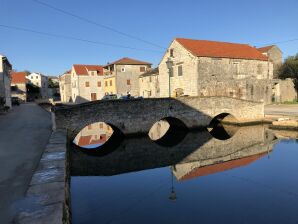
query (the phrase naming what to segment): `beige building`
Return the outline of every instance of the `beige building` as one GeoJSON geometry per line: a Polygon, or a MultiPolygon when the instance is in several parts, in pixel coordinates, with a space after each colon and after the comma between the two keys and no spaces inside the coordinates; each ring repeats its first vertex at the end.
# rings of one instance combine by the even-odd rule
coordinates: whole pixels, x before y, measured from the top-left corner
{"type": "Polygon", "coordinates": [[[104,95],[104,89],[103,84],[104,80],[103,67],[102,67],[98,65],[80,65],[76,64],[72,66],[71,73],[71,97],[74,103],[81,103],[89,101],[101,100],[104,95]]]}
{"type": "Polygon", "coordinates": [[[10,72],[12,68],[12,66],[6,57],[2,55],[0,55],[0,107],[2,106],[11,108],[12,104],[11,103],[11,83],[10,72]]]}
{"type": "Polygon", "coordinates": [[[159,77],[159,73],[158,68],[154,68],[156,69],[151,69],[147,71],[139,76],[139,96],[141,96],[145,98],[157,98],[160,96],[159,77]]]}
{"type": "Polygon", "coordinates": [[[274,78],[278,78],[278,71],[280,67],[282,64],[282,51],[275,45],[270,45],[272,46],[267,46],[259,48],[258,49],[263,55],[267,56],[269,60],[273,63],[273,76],[274,78]]]}
{"type": "Polygon", "coordinates": [[[28,81],[26,77],[28,73],[24,72],[12,72],[11,75],[11,93],[12,97],[16,97],[22,102],[26,102],[27,100],[27,86],[26,86],[28,81]]]}
{"type": "MultiPolygon", "coordinates": [[[[177,38],[170,44],[169,48],[162,59],[159,65],[160,96],[163,97],[184,95],[195,96],[203,96],[214,95],[215,91],[217,95],[226,95],[226,87],[233,83],[237,87],[237,81],[250,80],[269,80],[273,78],[273,65],[266,56],[261,53],[255,48],[245,44],[238,44],[222,42],[177,38]],[[216,90],[209,94],[208,87],[216,90]],[[216,86],[221,82],[227,85],[216,86]],[[171,62],[167,66],[167,61],[171,62]]],[[[242,98],[246,98],[246,92],[250,95],[251,87],[245,85],[245,90],[234,89],[228,93],[228,96],[234,96],[236,92],[241,92],[242,98]]]]}
{"type": "Polygon", "coordinates": [[[141,61],[129,58],[124,58],[108,64],[104,66],[106,78],[107,78],[107,86],[105,86],[106,91],[104,93],[109,94],[112,92],[121,95],[127,95],[129,92],[133,96],[139,96],[139,75],[147,71],[151,67],[151,63],[141,61]],[[114,80],[111,82],[113,86],[109,85],[111,80],[114,80]]]}
{"type": "Polygon", "coordinates": [[[72,91],[71,93],[72,88],[71,83],[71,70],[70,70],[68,71],[67,71],[62,75],[59,78],[59,86],[60,92],[61,102],[67,102],[65,103],[72,102],[73,102],[72,95],[72,91]]]}
{"type": "Polygon", "coordinates": [[[47,99],[49,97],[48,94],[48,77],[40,73],[32,73],[28,75],[27,78],[31,84],[32,84],[40,88],[40,97],[43,99],[47,99]]]}

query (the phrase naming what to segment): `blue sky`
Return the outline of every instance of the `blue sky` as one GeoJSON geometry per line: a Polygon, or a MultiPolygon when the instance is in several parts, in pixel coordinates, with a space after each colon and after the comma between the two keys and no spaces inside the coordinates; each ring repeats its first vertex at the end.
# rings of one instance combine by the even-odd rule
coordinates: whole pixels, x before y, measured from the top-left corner
{"type": "MultiPolygon", "coordinates": [[[[89,19],[137,37],[160,45],[165,48],[155,47],[79,20],[48,8],[31,0],[0,0],[1,11],[0,16],[0,25],[6,25],[20,27],[33,30],[84,39],[144,49],[149,49],[155,51],[142,51],[98,45],[78,41],[40,35],[0,27],[0,53],[7,56],[15,69],[41,72],[48,75],[60,75],[75,63],[86,64],[105,64],[123,57],[130,57],[158,64],[165,50],[171,41],[176,37],[223,41],[250,44],[254,46],[260,46],[285,40],[298,39],[298,0],[275,1],[260,0],[242,1],[228,0],[224,1],[216,0],[205,1],[191,0],[152,0],[148,1],[140,0],[128,0],[124,1],[116,0],[40,0],[69,12],[89,19]]],[[[283,52],[285,57],[296,54],[298,50],[298,41],[277,44],[283,52]]]]}

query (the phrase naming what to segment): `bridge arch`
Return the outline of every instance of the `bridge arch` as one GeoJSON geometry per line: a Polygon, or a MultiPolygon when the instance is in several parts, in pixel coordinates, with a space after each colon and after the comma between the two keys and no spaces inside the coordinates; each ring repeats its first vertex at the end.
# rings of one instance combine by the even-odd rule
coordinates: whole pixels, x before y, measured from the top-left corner
{"type": "Polygon", "coordinates": [[[226,140],[234,136],[237,131],[238,131],[239,127],[231,124],[233,124],[237,123],[237,120],[235,116],[229,113],[225,112],[217,115],[211,120],[207,128],[208,132],[215,138],[219,140],[226,140]]]}
{"type": "Polygon", "coordinates": [[[78,128],[69,136],[72,146],[73,144],[73,149],[81,151],[87,154],[98,156],[102,156],[112,152],[118,147],[124,138],[124,135],[119,128],[112,124],[103,122],[94,122],[89,124],[82,129],[78,128]]]}
{"type": "Polygon", "coordinates": [[[156,144],[167,147],[171,147],[176,145],[180,143],[184,138],[189,130],[183,121],[175,117],[171,117],[169,116],[161,119],[154,123],[149,131],[148,135],[149,135],[150,139],[156,143],[156,144]]]}

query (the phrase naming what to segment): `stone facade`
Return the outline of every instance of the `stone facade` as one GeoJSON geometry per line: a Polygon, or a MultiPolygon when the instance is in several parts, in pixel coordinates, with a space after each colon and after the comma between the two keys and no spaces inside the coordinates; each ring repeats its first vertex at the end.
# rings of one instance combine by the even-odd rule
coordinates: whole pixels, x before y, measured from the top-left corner
{"type": "Polygon", "coordinates": [[[273,76],[274,78],[278,78],[278,71],[280,67],[282,64],[282,51],[275,45],[271,45],[273,46],[268,46],[260,48],[258,48],[258,50],[269,58],[269,59],[273,64],[273,76]]]}
{"type": "Polygon", "coordinates": [[[272,97],[272,102],[280,103],[288,101],[288,102],[292,101],[297,100],[297,93],[295,89],[295,85],[292,79],[288,79],[282,80],[276,79],[278,80],[274,80],[274,85],[272,97]]]}
{"type": "MultiPolygon", "coordinates": [[[[172,97],[181,95],[196,96],[203,95],[200,93],[204,92],[204,95],[213,96],[213,92],[219,92],[222,90],[214,90],[216,82],[225,82],[227,87],[232,82],[234,86],[243,85],[246,81],[252,83],[254,79],[256,84],[257,83],[262,80],[269,80],[273,78],[273,64],[269,61],[258,59],[259,55],[257,55],[256,59],[234,58],[203,56],[197,56],[187,49],[180,43],[176,40],[174,40],[169,47],[168,51],[166,52],[159,65],[160,97],[169,97],[169,76],[170,78],[170,94],[172,97]],[[173,63],[171,75],[170,76],[166,61],[170,58],[173,63]],[[212,92],[205,91],[212,88],[212,92]],[[212,83],[213,85],[209,84],[209,88],[207,88],[208,83],[212,83]]],[[[237,92],[238,88],[233,90],[225,91],[217,95],[231,96],[231,92],[237,92]]],[[[241,99],[259,98],[257,97],[249,97],[242,96],[241,99]]],[[[262,98],[257,101],[266,101],[266,99],[262,98]]],[[[237,97],[237,94],[232,94],[236,97],[237,97]]]]}
{"type": "Polygon", "coordinates": [[[1,105],[1,103],[0,102],[0,107],[3,106],[10,107],[10,109],[12,105],[11,102],[11,86],[10,88],[11,83],[10,74],[10,70],[12,69],[12,65],[11,65],[6,57],[2,55],[0,55],[0,99],[1,97],[5,105],[1,105]]]}
{"type": "Polygon", "coordinates": [[[65,103],[72,102],[73,102],[72,95],[71,89],[72,91],[71,84],[71,71],[68,71],[59,77],[59,86],[60,90],[61,102],[67,102],[65,103]]]}
{"type": "Polygon", "coordinates": [[[139,61],[134,59],[128,58],[123,58],[119,60],[104,66],[106,75],[114,75],[115,77],[116,94],[122,95],[126,95],[129,93],[133,96],[138,96],[139,94],[139,75],[151,68],[151,63],[139,61]]]}
{"type": "Polygon", "coordinates": [[[147,71],[139,76],[139,96],[141,96],[145,98],[156,98],[160,97],[159,77],[159,75],[158,68],[147,71]]]}

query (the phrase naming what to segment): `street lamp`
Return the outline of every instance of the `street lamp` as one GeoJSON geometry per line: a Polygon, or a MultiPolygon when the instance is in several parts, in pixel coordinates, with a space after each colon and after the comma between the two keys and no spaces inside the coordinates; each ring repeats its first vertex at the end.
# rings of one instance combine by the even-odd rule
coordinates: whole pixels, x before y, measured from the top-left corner
{"type": "Polygon", "coordinates": [[[173,62],[169,56],[166,62],[167,68],[168,68],[169,78],[169,97],[171,97],[171,89],[170,84],[171,70],[173,66],[173,62]]]}
{"type": "Polygon", "coordinates": [[[169,198],[171,201],[176,201],[177,198],[176,193],[174,187],[174,183],[173,172],[171,169],[171,192],[169,198]]]}

